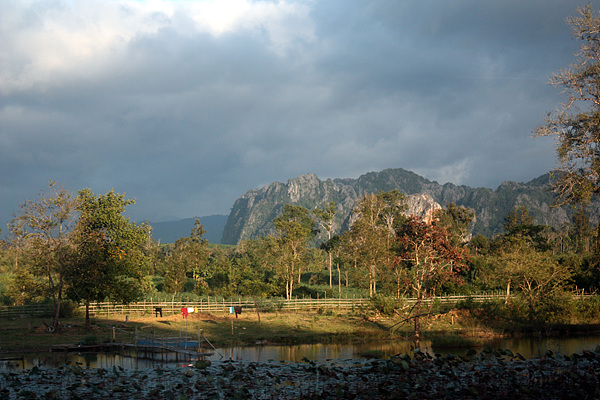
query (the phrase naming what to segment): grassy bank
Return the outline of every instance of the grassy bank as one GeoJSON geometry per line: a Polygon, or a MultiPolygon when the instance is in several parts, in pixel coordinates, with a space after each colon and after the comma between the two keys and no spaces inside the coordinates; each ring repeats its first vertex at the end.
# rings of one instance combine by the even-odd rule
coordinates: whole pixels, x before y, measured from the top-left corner
{"type": "MultiPolygon", "coordinates": [[[[50,323],[48,319],[30,318],[3,320],[0,330],[0,352],[13,350],[32,349],[47,349],[54,345],[64,344],[118,342],[133,342],[137,331],[137,337],[175,337],[186,336],[195,341],[201,333],[217,347],[240,345],[245,346],[259,343],[278,344],[344,343],[400,338],[410,338],[412,326],[405,325],[397,329],[389,330],[398,318],[377,316],[366,313],[357,313],[329,314],[316,311],[309,312],[277,312],[261,313],[260,317],[255,313],[243,313],[237,318],[229,314],[190,314],[186,321],[180,314],[161,317],[150,315],[113,315],[109,318],[94,319],[91,331],[85,331],[85,319],[78,317],[61,320],[61,328],[59,332],[51,333],[46,332],[44,323],[50,323]]],[[[466,328],[457,322],[452,324],[448,317],[430,321],[425,326],[426,331],[446,331],[467,332],[466,328]]]]}
{"type": "MultiPolygon", "coordinates": [[[[93,319],[92,329],[88,331],[84,328],[85,322],[81,316],[61,320],[61,330],[49,334],[45,328],[50,319],[30,318],[3,319],[0,323],[0,352],[36,350],[49,350],[52,346],[69,344],[132,343],[137,339],[187,337],[191,340],[196,340],[203,334],[215,347],[248,346],[259,344],[273,344],[346,343],[396,339],[410,339],[412,335],[412,323],[397,324],[401,319],[396,316],[383,316],[367,309],[354,312],[336,313],[317,311],[295,312],[269,312],[258,314],[244,311],[238,318],[230,314],[189,314],[187,321],[179,314],[156,317],[152,315],[116,315],[93,319]]],[[[437,341],[442,346],[457,346],[466,347],[480,344],[489,338],[501,336],[514,336],[544,333],[563,334],[600,331],[600,326],[591,324],[567,325],[556,325],[550,331],[546,327],[493,323],[488,319],[479,318],[471,311],[462,309],[431,317],[422,321],[423,338],[437,341]]]]}
{"type": "Polygon", "coordinates": [[[43,322],[49,323],[48,319],[21,319],[3,320],[0,330],[0,351],[28,349],[47,349],[54,345],[63,344],[118,342],[133,342],[136,336],[163,337],[174,337],[187,336],[195,341],[199,334],[204,334],[215,346],[252,345],[259,343],[279,344],[322,343],[337,343],[371,339],[390,339],[390,333],[385,322],[349,314],[337,315],[323,315],[315,312],[289,313],[262,313],[259,322],[257,314],[248,313],[240,315],[237,319],[232,315],[190,314],[186,320],[179,315],[160,317],[137,315],[130,315],[127,322],[125,315],[113,315],[108,319],[94,319],[91,331],[84,329],[85,322],[83,318],[71,318],[62,320],[60,332],[48,333],[43,322]]]}

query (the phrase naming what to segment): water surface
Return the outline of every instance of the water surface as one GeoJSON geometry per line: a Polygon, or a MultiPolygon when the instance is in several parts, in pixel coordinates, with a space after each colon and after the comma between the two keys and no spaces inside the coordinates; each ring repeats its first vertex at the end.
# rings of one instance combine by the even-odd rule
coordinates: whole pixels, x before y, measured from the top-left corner
{"type": "MultiPolygon", "coordinates": [[[[204,347],[202,351],[212,353],[207,359],[216,361],[229,360],[252,362],[300,362],[307,359],[317,361],[358,359],[377,354],[387,357],[397,354],[410,353],[414,347],[411,341],[389,340],[358,344],[312,344],[308,345],[235,347],[222,348],[214,350],[204,347]]],[[[167,365],[187,365],[190,361],[189,357],[184,355],[143,353],[131,350],[120,353],[85,353],[71,352],[35,353],[0,355],[0,359],[7,358],[19,358],[15,360],[0,360],[0,370],[12,370],[29,369],[35,366],[42,368],[51,368],[73,363],[77,363],[84,368],[103,368],[108,369],[116,366],[128,369],[156,368],[167,365]]],[[[526,358],[537,358],[543,356],[548,350],[564,354],[580,353],[584,350],[594,350],[600,342],[600,335],[555,338],[511,338],[495,339],[489,342],[489,346],[496,349],[509,349],[514,353],[519,353],[526,358]]],[[[431,348],[431,341],[422,341],[421,349],[430,353],[464,355],[467,349],[449,349],[431,348]]]]}

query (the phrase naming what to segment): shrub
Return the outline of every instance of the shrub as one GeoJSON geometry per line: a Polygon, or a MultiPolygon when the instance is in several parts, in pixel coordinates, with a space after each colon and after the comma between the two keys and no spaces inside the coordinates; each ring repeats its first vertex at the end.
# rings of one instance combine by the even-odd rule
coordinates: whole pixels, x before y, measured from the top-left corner
{"type": "Polygon", "coordinates": [[[600,296],[590,296],[579,299],[573,301],[572,305],[573,313],[573,317],[580,321],[584,321],[588,322],[593,321],[600,321],[600,296]]]}
{"type": "Polygon", "coordinates": [[[536,322],[541,323],[549,323],[553,324],[558,323],[566,323],[570,322],[573,306],[572,308],[573,301],[572,296],[566,292],[555,292],[541,298],[536,306],[535,313],[532,319],[536,322]]]}
{"type": "Polygon", "coordinates": [[[83,341],[85,345],[94,345],[99,343],[98,338],[96,335],[89,335],[84,337],[83,341]]]}
{"type": "Polygon", "coordinates": [[[394,314],[394,310],[402,308],[404,304],[404,300],[388,297],[381,295],[374,295],[370,300],[372,308],[377,312],[384,315],[390,315],[394,314]]]}
{"type": "Polygon", "coordinates": [[[70,300],[66,300],[61,302],[60,310],[59,314],[60,318],[69,318],[81,315],[81,311],[78,304],[70,300]]]}

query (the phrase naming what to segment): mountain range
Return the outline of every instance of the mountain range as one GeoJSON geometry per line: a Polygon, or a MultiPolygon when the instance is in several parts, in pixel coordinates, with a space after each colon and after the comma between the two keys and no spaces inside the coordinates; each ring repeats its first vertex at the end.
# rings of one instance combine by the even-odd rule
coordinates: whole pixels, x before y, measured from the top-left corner
{"type": "MultiPolygon", "coordinates": [[[[571,206],[553,207],[554,196],[551,190],[551,174],[545,174],[526,183],[505,181],[497,189],[477,188],[449,183],[441,184],[400,168],[366,173],[358,178],[342,178],[321,180],[314,174],[309,173],[289,180],[285,183],[275,182],[258,189],[249,190],[236,200],[228,216],[220,215],[199,218],[207,233],[205,237],[212,243],[236,244],[241,240],[274,234],[273,219],[280,215],[285,204],[297,204],[312,210],[316,207],[322,208],[332,200],[336,205],[336,214],[333,226],[335,232],[340,233],[348,228],[356,201],[367,194],[383,191],[397,190],[408,195],[411,207],[423,207],[411,203],[436,203],[443,207],[451,202],[475,210],[475,218],[471,226],[471,233],[489,236],[502,232],[505,217],[516,206],[524,205],[536,223],[560,228],[564,223],[570,222],[574,210],[571,206]]],[[[167,243],[189,234],[195,218],[154,224],[153,236],[167,243]]],[[[595,200],[587,208],[593,223],[597,223],[600,212],[600,201],[595,200]]]]}

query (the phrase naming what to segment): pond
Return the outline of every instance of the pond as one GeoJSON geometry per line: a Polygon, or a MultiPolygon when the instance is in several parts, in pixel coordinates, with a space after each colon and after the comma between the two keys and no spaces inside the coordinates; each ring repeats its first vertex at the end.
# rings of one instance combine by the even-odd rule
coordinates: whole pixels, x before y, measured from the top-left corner
{"type": "MultiPolygon", "coordinates": [[[[305,359],[317,361],[358,359],[367,358],[371,355],[376,354],[386,357],[401,353],[410,353],[413,347],[412,341],[380,341],[360,344],[324,344],[273,346],[268,345],[248,347],[233,347],[210,350],[211,355],[205,358],[213,361],[228,360],[255,362],[299,362],[305,359]]],[[[155,368],[162,365],[187,365],[190,359],[181,355],[142,353],[129,350],[121,353],[95,353],[75,352],[27,353],[23,355],[0,355],[0,371],[11,371],[31,368],[35,366],[42,368],[58,367],[67,363],[78,363],[85,368],[103,368],[108,369],[114,366],[130,369],[155,368]]],[[[600,342],[600,336],[585,336],[537,339],[538,338],[507,338],[495,339],[487,344],[494,349],[509,349],[514,353],[519,353],[526,358],[539,358],[548,350],[565,354],[579,353],[585,350],[594,350],[600,342]]],[[[431,353],[463,355],[467,349],[432,349],[429,341],[422,341],[422,350],[431,353]]],[[[204,347],[203,352],[209,351],[204,347]]]]}

